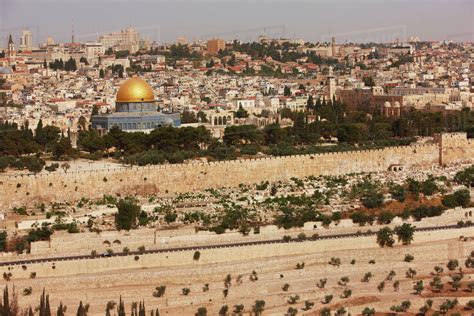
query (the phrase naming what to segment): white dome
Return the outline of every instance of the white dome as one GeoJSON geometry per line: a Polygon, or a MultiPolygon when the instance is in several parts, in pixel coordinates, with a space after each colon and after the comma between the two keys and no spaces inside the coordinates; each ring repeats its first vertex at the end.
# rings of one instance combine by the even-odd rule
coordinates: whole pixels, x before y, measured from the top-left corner
{"type": "Polygon", "coordinates": [[[388,102],[385,102],[384,107],[391,107],[391,106],[390,102],[386,101],[388,102]]]}
{"type": "Polygon", "coordinates": [[[399,108],[400,107],[400,103],[397,101],[394,103],[394,107],[399,108]]]}

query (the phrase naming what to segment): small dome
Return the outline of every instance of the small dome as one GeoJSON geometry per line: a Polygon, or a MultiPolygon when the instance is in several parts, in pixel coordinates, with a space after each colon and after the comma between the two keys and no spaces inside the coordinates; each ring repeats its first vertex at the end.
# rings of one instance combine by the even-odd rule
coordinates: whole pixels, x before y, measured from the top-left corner
{"type": "Polygon", "coordinates": [[[154,94],[153,90],[147,82],[139,78],[130,78],[123,83],[120,87],[117,93],[116,98],[116,102],[126,102],[130,103],[137,102],[154,102],[154,94]]]}
{"type": "Polygon", "coordinates": [[[391,106],[390,102],[386,101],[388,102],[385,102],[384,107],[391,107],[391,106]]]}
{"type": "Polygon", "coordinates": [[[396,108],[399,108],[400,106],[400,104],[397,100],[394,104],[395,109],[396,108]]]}
{"type": "Polygon", "coordinates": [[[13,72],[11,68],[7,67],[0,67],[0,74],[13,74],[13,72]]]}
{"type": "Polygon", "coordinates": [[[174,122],[172,118],[168,117],[167,117],[163,119],[163,124],[167,126],[175,124],[174,123],[174,122]]]}

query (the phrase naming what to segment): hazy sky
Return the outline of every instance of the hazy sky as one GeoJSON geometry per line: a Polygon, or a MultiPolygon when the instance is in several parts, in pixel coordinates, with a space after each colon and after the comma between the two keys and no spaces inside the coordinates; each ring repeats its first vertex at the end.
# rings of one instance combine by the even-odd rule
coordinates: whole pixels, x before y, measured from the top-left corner
{"type": "Polygon", "coordinates": [[[39,40],[43,42],[48,34],[58,41],[70,41],[73,23],[77,41],[96,40],[96,34],[118,30],[128,26],[133,26],[142,34],[153,40],[170,43],[180,36],[186,36],[189,40],[202,39],[214,36],[225,38],[239,38],[243,40],[254,40],[267,26],[266,33],[271,36],[296,37],[311,41],[327,39],[330,34],[336,34],[339,43],[347,40],[360,41],[380,41],[414,35],[418,36],[422,39],[433,40],[445,39],[474,41],[474,0],[211,0],[30,0],[0,0],[0,46],[5,46],[7,35],[12,32],[17,43],[21,27],[28,26],[33,33],[35,43],[39,40]]]}

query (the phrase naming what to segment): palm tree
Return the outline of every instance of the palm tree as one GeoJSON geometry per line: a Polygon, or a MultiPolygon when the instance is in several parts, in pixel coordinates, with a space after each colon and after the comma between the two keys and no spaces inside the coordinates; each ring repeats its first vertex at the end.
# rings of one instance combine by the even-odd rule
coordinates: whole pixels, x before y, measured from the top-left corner
{"type": "Polygon", "coordinates": [[[400,242],[401,242],[405,245],[409,244],[413,241],[414,231],[414,227],[408,223],[404,223],[403,225],[395,227],[395,232],[397,235],[399,243],[400,242]]]}
{"type": "Polygon", "coordinates": [[[377,232],[377,242],[381,248],[382,247],[387,246],[392,247],[394,243],[393,235],[393,231],[388,227],[384,227],[377,232]]]}

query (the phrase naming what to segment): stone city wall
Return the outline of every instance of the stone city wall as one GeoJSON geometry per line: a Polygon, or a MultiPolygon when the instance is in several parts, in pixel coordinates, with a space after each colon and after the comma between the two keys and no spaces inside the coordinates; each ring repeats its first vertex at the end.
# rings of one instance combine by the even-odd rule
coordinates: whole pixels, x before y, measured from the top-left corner
{"type": "Polygon", "coordinates": [[[67,172],[41,173],[37,175],[21,176],[6,175],[0,176],[0,207],[5,208],[24,206],[30,206],[57,201],[74,203],[82,198],[100,199],[104,194],[123,196],[137,194],[141,195],[165,192],[186,192],[208,188],[235,187],[241,184],[250,184],[265,181],[274,181],[287,180],[292,177],[299,177],[326,175],[337,175],[353,173],[386,171],[392,165],[402,165],[406,167],[444,163],[452,163],[459,160],[472,159],[474,151],[474,142],[467,140],[466,134],[438,137],[438,143],[409,146],[391,147],[382,149],[281,157],[274,157],[205,163],[196,163],[124,168],[120,169],[79,172],[67,172]],[[440,144],[448,149],[443,150],[440,144]]]}

